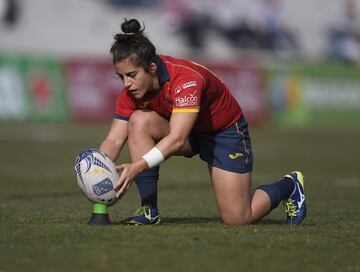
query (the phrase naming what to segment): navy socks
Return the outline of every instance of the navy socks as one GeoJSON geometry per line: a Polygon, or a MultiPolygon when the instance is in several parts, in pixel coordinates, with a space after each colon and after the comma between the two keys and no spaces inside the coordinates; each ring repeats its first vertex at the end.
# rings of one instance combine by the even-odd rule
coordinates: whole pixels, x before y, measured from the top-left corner
{"type": "MultiPolygon", "coordinates": [[[[135,180],[141,200],[141,206],[150,205],[155,208],[157,208],[157,182],[159,178],[159,171],[160,167],[156,166],[145,171],[138,175],[135,180]]],[[[272,184],[264,185],[257,188],[262,190],[266,192],[269,196],[271,201],[271,209],[276,208],[282,200],[288,199],[295,187],[294,181],[289,178],[284,178],[279,181],[272,184]]]]}
{"type": "Polygon", "coordinates": [[[288,178],[283,178],[283,179],[279,181],[272,184],[264,185],[261,186],[257,188],[262,190],[266,192],[269,196],[271,200],[271,209],[272,209],[276,208],[281,201],[287,199],[292,193],[295,187],[294,181],[292,179],[288,178]]]}
{"type": "Polygon", "coordinates": [[[136,183],[141,200],[141,205],[143,206],[147,204],[147,205],[151,205],[153,207],[157,208],[157,183],[159,176],[159,166],[155,166],[155,167],[149,169],[139,174],[135,179],[135,183],[136,183]]]}

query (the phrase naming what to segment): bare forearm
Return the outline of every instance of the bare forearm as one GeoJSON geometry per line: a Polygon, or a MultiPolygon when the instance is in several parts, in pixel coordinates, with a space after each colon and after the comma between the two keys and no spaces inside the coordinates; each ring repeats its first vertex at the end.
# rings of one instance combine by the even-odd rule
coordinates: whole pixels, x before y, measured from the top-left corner
{"type": "Polygon", "coordinates": [[[197,117],[197,113],[173,113],[171,117],[170,124],[170,133],[160,141],[154,146],[159,149],[164,157],[166,159],[173,155],[177,152],[181,150],[185,145],[188,137],[193,127],[197,117]]]}
{"type": "Polygon", "coordinates": [[[110,138],[106,138],[102,143],[100,146],[100,150],[106,154],[108,156],[114,161],[117,159],[125,143],[125,141],[117,141],[113,140],[110,138]]]}
{"type": "Polygon", "coordinates": [[[168,158],[178,151],[184,146],[186,139],[181,137],[177,136],[168,135],[168,136],[164,138],[159,142],[156,145],[157,148],[161,151],[163,155],[166,159],[168,158]]]}

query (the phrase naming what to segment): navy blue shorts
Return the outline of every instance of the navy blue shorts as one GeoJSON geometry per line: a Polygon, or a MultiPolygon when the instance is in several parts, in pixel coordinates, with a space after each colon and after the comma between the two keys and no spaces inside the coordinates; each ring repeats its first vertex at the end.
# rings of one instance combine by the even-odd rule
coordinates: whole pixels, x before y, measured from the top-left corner
{"type": "Polygon", "coordinates": [[[238,121],[228,128],[220,132],[204,134],[193,130],[189,136],[189,141],[191,145],[194,155],[199,154],[200,158],[211,166],[214,166],[221,169],[232,172],[241,173],[252,172],[253,156],[251,146],[251,142],[248,129],[248,125],[243,115],[238,121]]]}

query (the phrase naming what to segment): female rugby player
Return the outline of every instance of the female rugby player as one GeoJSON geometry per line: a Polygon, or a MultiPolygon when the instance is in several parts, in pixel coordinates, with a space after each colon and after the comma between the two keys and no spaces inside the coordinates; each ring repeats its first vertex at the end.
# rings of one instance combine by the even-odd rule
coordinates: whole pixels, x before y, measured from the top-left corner
{"type": "Polygon", "coordinates": [[[114,119],[108,134],[99,148],[115,162],[127,140],[131,163],[119,165],[121,173],[116,189],[119,199],[125,194],[135,179],[142,202],[141,207],[127,221],[128,225],[160,224],[160,216],[157,205],[157,183],[159,175],[159,164],[170,157],[176,155],[191,157],[197,154],[207,163],[220,215],[225,224],[250,224],[262,218],[283,201],[287,217],[286,224],[298,224],[305,218],[306,208],[303,177],[300,171],[292,172],[276,183],[261,186],[253,191],[251,187],[251,177],[253,158],[247,123],[239,105],[225,84],[206,68],[191,61],[157,54],[154,46],[144,34],[140,24],[136,19],[126,20],[121,25],[122,32],[114,36],[115,40],[110,50],[116,72],[125,86],[118,96],[114,119]]]}

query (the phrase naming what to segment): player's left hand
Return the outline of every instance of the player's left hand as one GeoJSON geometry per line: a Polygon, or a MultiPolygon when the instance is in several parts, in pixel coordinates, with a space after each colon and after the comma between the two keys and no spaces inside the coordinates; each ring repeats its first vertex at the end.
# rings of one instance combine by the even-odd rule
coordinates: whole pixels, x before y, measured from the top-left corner
{"type": "Polygon", "coordinates": [[[115,167],[121,173],[117,184],[115,188],[116,193],[116,197],[119,198],[123,197],[123,196],[128,190],[135,177],[135,175],[131,173],[133,172],[131,168],[132,164],[123,164],[115,167]]]}
{"type": "Polygon", "coordinates": [[[116,193],[116,197],[119,198],[123,197],[125,193],[129,190],[131,183],[134,181],[135,177],[143,171],[149,168],[144,158],[131,163],[127,163],[116,166],[116,169],[120,170],[120,177],[118,182],[115,188],[116,193]]]}
{"type": "Polygon", "coordinates": [[[116,169],[120,170],[121,173],[117,184],[115,188],[117,198],[121,198],[129,189],[136,176],[142,171],[145,170],[144,165],[143,164],[141,160],[140,163],[134,162],[135,163],[124,164],[117,166],[116,165],[116,169]]]}

